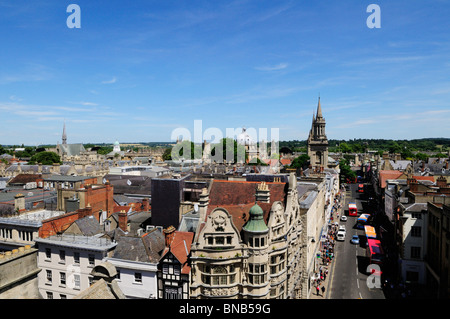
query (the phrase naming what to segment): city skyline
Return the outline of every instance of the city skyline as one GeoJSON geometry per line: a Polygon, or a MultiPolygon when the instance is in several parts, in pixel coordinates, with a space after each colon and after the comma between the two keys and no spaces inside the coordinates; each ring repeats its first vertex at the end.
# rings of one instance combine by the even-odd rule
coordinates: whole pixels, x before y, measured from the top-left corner
{"type": "Polygon", "coordinates": [[[279,128],[280,141],[307,140],[312,116],[320,96],[329,139],[375,138],[402,139],[449,137],[450,106],[449,57],[450,47],[448,14],[450,5],[444,1],[434,0],[424,5],[418,1],[374,1],[355,4],[349,1],[342,2],[248,1],[215,2],[203,1],[183,2],[135,1],[131,4],[118,1],[98,2],[76,1],[81,10],[81,28],[70,29],[66,24],[68,4],[51,1],[44,3],[30,3],[23,1],[0,1],[0,37],[4,48],[0,54],[0,111],[3,127],[0,133],[0,145],[27,145],[54,144],[61,141],[62,127],[66,120],[68,143],[159,142],[169,142],[174,129],[181,127],[192,129],[195,120],[203,120],[204,128],[215,127],[220,129],[245,127],[262,128],[279,128]],[[381,7],[381,29],[369,29],[365,22],[370,14],[365,10],[373,2],[381,7]]]}

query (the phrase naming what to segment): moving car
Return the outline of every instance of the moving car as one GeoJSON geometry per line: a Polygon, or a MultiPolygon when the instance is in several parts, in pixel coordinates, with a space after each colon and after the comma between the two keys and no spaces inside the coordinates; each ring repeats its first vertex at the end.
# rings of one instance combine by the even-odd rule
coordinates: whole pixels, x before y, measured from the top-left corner
{"type": "Polygon", "coordinates": [[[344,225],[340,225],[338,231],[344,231],[345,233],[346,229],[344,225]]]}
{"type": "Polygon", "coordinates": [[[357,235],[353,235],[351,241],[353,244],[359,244],[359,236],[357,235]]]}
{"type": "Polygon", "coordinates": [[[347,221],[347,217],[344,215],[342,215],[340,219],[342,221],[347,221]]]}
{"type": "Polygon", "coordinates": [[[337,240],[340,241],[344,241],[345,239],[346,231],[344,230],[339,230],[337,234],[337,240]]]}

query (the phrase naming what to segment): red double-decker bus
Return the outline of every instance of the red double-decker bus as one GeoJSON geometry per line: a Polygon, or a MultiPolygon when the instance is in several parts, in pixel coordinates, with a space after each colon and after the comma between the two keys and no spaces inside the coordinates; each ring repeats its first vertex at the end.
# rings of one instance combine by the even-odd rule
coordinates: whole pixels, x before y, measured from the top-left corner
{"type": "Polygon", "coordinates": [[[348,208],[348,215],[351,216],[357,216],[358,212],[357,208],[356,203],[349,203],[348,208]]]}
{"type": "Polygon", "coordinates": [[[366,256],[369,258],[369,264],[382,264],[384,257],[384,253],[381,246],[381,242],[379,240],[375,239],[367,238],[366,256]]]}
{"type": "Polygon", "coordinates": [[[358,190],[357,191],[361,193],[365,192],[364,191],[364,184],[359,184],[358,186],[358,190]]]}

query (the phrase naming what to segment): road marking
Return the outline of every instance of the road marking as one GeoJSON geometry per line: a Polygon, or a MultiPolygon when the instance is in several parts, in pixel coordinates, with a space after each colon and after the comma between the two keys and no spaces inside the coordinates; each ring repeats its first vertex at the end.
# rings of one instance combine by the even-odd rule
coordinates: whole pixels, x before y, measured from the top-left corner
{"type": "Polygon", "coordinates": [[[361,293],[359,292],[360,299],[363,299],[361,293]]]}
{"type": "Polygon", "coordinates": [[[358,278],[356,278],[358,289],[360,288],[359,282],[358,278]]]}

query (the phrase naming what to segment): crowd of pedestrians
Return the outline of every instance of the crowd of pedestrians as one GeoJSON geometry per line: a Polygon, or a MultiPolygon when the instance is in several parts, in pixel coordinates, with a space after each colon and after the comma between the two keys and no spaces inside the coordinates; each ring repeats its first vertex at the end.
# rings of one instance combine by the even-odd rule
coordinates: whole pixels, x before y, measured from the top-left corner
{"type": "Polygon", "coordinates": [[[320,265],[317,273],[316,273],[312,282],[312,287],[314,287],[314,292],[313,292],[316,296],[320,296],[325,297],[325,293],[326,289],[325,286],[327,277],[329,272],[328,268],[335,257],[334,252],[334,248],[336,239],[336,235],[338,230],[338,223],[334,220],[339,220],[339,216],[341,212],[342,208],[341,200],[343,200],[343,195],[340,193],[335,197],[334,202],[328,222],[328,230],[325,238],[321,243],[320,254],[316,257],[320,258],[320,265]]]}

